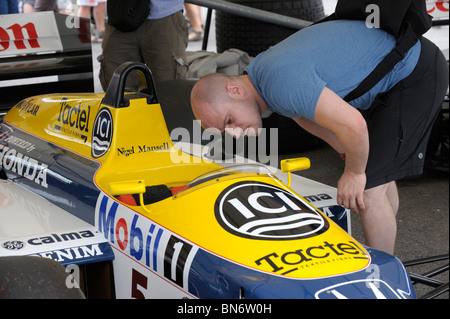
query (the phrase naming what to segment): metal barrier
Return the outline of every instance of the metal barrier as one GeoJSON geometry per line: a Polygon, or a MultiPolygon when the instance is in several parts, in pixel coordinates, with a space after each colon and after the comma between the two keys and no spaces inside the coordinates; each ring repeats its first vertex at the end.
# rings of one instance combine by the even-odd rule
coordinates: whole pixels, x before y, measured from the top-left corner
{"type": "Polygon", "coordinates": [[[202,46],[202,50],[206,50],[209,35],[212,12],[213,9],[222,11],[244,17],[278,25],[281,26],[299,30],[309,26],[313,23],[312,22],[291,17],[246,6],[221,0],[187,0],[184,2],[194,4],[208,8],[205,25],[204,36],[202,46]]]}

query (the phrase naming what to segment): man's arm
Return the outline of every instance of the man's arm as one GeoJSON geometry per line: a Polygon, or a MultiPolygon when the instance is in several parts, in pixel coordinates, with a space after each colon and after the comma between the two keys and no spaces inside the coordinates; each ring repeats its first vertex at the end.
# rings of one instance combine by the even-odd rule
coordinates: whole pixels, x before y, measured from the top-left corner
{"type": "Polygon", "coordinates": [[[326,142],[338,152],[338,153],[343,154],[344,150],[336,136],[333,132],[326,128],[317,124],[315,122],[303,117],[298,117],[293,119],[304,129],[310,133],[318,137],[326,142]]]}
{"type": "Polygon", "coordinates": [[[329,89],[325,87],[320,96],[316,108],[314,122],[323,129],[314,128],[318,133],[324,135],[336,145],[330,144],[341,153],[341,149],[346,157],[345,166],[345,170],[338,183],[338,203],[357,212],[362,212],[365,208],[363,197],[366,181],[365,170],[369,152],[369,140],[366,122],[359,111],[350,105],[329,89]],[[333,133],[338,142],[333,142],[333,133]]]}

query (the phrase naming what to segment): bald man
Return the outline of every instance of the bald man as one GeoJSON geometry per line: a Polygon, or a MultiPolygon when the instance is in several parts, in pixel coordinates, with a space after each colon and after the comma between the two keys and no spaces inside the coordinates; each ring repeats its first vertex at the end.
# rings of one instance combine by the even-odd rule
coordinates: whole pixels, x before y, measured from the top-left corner
{"type": "Polygon", "coordinates": [[[235,136],[256,134],[261,126],[261,116],[267,109],[293,119],[306,130],[324,140],[345,158],[345,169],[337,184],[339,204],[360,214],[367,245],[393,254],[397,229],[396,218],[399,202],[395,180],[408,176],[422,173],[427,141],[448,86],[448,69],[445,59],[437,47],[426,39],[422,39],[408,51],[403,60],[387,75],[366,94],[348,103],[342,99],[356,87],[395,46],[395,38],[381,29],[367,28],[363,21],[336,20],[311,26],[296,33],[256,57],[241,76],[227,76],[220,74],[211,74],[198,81],[191,92],[191,102],[194,113],[205,128],[215,128],[235,136]]]}

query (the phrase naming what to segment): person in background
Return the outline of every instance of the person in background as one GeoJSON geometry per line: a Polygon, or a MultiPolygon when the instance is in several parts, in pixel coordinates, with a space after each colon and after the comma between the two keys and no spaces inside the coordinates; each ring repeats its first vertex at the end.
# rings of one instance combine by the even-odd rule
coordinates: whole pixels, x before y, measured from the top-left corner
{"type": "MultiPolygon", "coordinates": [[[[183,13],[184,5],[184,0],[150,0],[150,13],[146,21],[136,30],[129,32],[123,32],[109,24],[106,25],[105,34],[102,44],[103,53],[98,58],[100,65],[100,69],[99,76],[102,87],[106,90],[114,72],[119,66],[125,62],[132,61],[145,63],[151,71],[155,82],[167,80],[185,78],[187,73],[187,68],[185,64],[188,33],[187,24],[183,13]]],[[[137,80],[135,77],[134,82],[131,86],[136,88],[137,80]]]]}
{"type": "Polygon", "coordinates": [[[35,0],[34,11],[38,12],[47,11],[52,11],[57,13],[59,12],[57,2],[57,0],[35,0]]]}
{"type": "Polygon", "coordinates": [[[201,11],[201,7],[200,6],[188,3],[185,3],[186,14],[187,14],[190,24],[188,39],[190,41],[198,41],[203,40],[204,33],[203,28],[201,11]]]}
{"type": "Polygon", "coordinates": [[[35,0],[23,0],[22,3],[22,9],[23,13],[29,13],[34,12],[34,10],[35,0]]]}
{"type": "Polygon", "coordinates": [[[77,0],[78,12],[79,17],[91,19],[91,8],[94,17],[95,25],[96,30],[94,38],[91,40],[94,42],[100,42],[103,40],[105,31],[105,20],[106,4],[106,0],[77,0]]]}
{"type": "Polygon", "coordinates": [[[0,15],[3,14],[10,14],[19,13],[18,3],[17,0],[0,0],[0,15]]]}

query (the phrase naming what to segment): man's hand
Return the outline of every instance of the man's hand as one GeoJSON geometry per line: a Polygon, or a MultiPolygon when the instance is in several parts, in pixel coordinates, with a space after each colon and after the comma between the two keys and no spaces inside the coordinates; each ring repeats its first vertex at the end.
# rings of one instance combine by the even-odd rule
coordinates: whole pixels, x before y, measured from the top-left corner
{"type": "Polygon", "coordinates": [[[341,177],[338,182],[337,203],[357,213],[361,213],[365,210],[364,197],[364,191],[366,183],[366,176],[364,173],[358,174],[353,173],[346,170],[341,177]]]}
{"type": "Polygon", "coordinates": [[[366,182],[366,177],[365,172],[369,151],[369,139],[367,125],[361,113],[329,89],[325,87],[322,92],[316,105],[314,122],[332,132],[338,142],[332,145],[338,152],[345,154],[345,170],[338,183],[338,195],[337,200],[339,204],[358,213],[362,212],[366,209],[364,201],[364,193],[366,182]]]}

